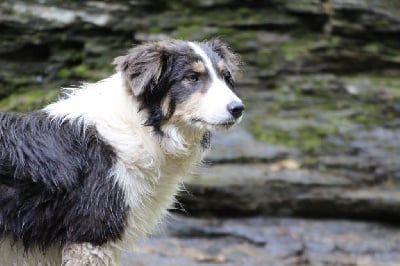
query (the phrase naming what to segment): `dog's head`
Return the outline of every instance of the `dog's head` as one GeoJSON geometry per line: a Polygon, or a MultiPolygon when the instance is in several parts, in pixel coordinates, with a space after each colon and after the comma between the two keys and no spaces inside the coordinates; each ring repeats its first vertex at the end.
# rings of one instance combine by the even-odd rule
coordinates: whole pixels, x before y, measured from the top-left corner
{"type": "Polygon", "coordinates": [[[233,91],[235,86],[234,77],[238,69],[239,59],[222,41],[214,40],[203,42],[188,42],[177,40],[170,40],[140,45],[132,49],[127,55],[116,58],[114,62],[117,66],[117,70],[121,72],[133,96],[137,98],[140,104],[140,109],[148,111],[148,117],[145,125],[153,126],[156,132],[162,133],[162,126],[172,124],[207,131],[216,129],[229,128],[240,121],[245,107],[242,102],[233,91]]]}

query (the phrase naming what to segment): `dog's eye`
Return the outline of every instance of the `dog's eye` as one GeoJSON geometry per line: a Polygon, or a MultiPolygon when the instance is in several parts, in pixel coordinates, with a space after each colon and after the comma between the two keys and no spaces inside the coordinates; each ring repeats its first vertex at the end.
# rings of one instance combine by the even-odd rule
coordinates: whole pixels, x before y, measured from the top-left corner
{"type": "Polygon", "coordinates": [[[185,77],[185,80],[192,82],[197,82],[199,79],[199,75],[195,73],[192,73],[188,75],[185,77]]]}

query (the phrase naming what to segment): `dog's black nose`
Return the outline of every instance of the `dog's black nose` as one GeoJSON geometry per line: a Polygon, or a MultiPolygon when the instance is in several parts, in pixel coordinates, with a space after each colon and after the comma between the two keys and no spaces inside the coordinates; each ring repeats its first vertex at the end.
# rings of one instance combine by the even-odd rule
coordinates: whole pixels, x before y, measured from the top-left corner
{"type": "Polygon", "coordinates": [[[235,101],[228,104],[227,108],[231,115],[235,118],[239,118],[242,114],[245,108],[242,102],[235,101]]]}

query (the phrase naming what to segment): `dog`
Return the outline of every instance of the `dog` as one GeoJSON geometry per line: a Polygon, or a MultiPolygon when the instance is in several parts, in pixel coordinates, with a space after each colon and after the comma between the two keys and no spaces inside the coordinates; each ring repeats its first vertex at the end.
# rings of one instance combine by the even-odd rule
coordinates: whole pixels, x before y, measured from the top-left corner
{"type": "Polygon", "coordinates": [[[75,89],[67,89],[64,97],[40,110],[29,113],[0,112],[0,265],[114,265],[118,263],[118,251],[132,245],[135,240],[148,233],[165,217],[183,180],[202,159],[210,140],[210,131],[228,129],[242,120],[244,104],[234,91],[235,83],[234,78],[240,67],[240,60],[225,43],[217,39],[200,42],[192,42],[180,40],[168,40],[143,44],[134,47],[126,55],[115,58],[116,73],[105,79],[93,84],[85,84],[75,89]]]}

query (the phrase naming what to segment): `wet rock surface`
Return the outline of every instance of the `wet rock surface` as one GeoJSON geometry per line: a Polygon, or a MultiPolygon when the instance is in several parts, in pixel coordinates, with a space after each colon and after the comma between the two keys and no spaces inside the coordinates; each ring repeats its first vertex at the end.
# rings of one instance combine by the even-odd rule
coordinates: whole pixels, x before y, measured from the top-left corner
{"type": "Polygon", "coordinates": [[[134,254],[125,253],[122,260],[122,265],[266,265],[306,265],[371,266],[375,265],[392,266],[400,264],[400,248],[399,244],[400,232],[397,227],[376,223],[339,220],[328,220],[289,218],[267,218],[261,217],[242,219],[198,219],[174,217],[163,232],[139,243],[134,254]]]}
{"type": "MultiPolygon", "coordinates": [[[[196,2],[192,0],[184,1],[116,1],[112,2],[43,0],[22,1],[7,0],[0,2],[0,62],[2,66],[0,76],[0,98],[19,100],[19,104],[0,103],[0,109],[29,110],[40,106],[56,96],[36,102],[30,101],[32,91],[36,92],[34,97],[41,98],[61,85],[65,86],[82,80],[95,81],[112,72],[111,59],[124,52],[134,43],[170,38],[177,38],[201,40],[218,36],[226,40],[243,57],[245,74],[239,84],[244,88],[275,89],[286,85],[281,83],[293,75],[299,75],[294,84],[299,84],[299,91],[327,92],[344,89],[332,74],[355,76],[360,73],[373,72],[395,77],[400,67],[400,46],[396,38],[400,32],[400,8],[396,1],[358,0],[351,1],[327,0],[304,1],[290,0],[281,1],[271,0],[259,2],[233,0],[196,2]],[[302,76],[316,73],[330,76],[327,80],[315,83],[320,85],[315,87],[302,76]],[[16,69],[19,75],[15,77],[16,69]]],[[[293,80],[287,84],[293,86],[293,80]]]]}
{"type": "MultiPolygon", "coordinates": [[[[227,134],[217,133],[214,142],[214,150],[206,159],[206,166],[199,169],[198,174],[187,180],[184,186],[189,193],[182,192],[179,196],[179,200],[191,214],[220,216],[265,215],[289,215],[293,216],[359,218],[396,222],[400,219],[400,196],[397,178],[398,172],[396,151],[385,150],[385,142],[391,142],[386,147],[398,145],[397,135],[391,130],[382,128],[371,131],[354,131],[354,137],[344,146],[351,148],[356,143],[364,151],[358,155],[349,153],[338,156],[336,149],[331,152],[326,150],[326,142],[331,140],[327,137],[320,142],[313,152],[308,153],[304,159],[306,153],[302,148],[266,145],[247,134],[244,128],[240,127],[227,134]],[[243,147],[257,147],[249,152],[243,147]],[[243,143],[237,140],[243,138],[243,143]]],[[[294,132],[300,122],[295,121],[289,132],[294,132]]],[[[283,126],[285,120],[279,121],[283,126]]]]}
{"type": "Polygon", "coordinates": [[[235,161],[241,163],[245,161],[256,162],[269,161],[273,161],[288,157],[290,155],[297,155],[296,150],[288,148],[284,146],[272,145],[267,144],[261,141],[256,140],[247,130],[242,127],[239,127],[234,130],[227,132],[214,132],[211,141],[211,147],[205,159],[206,162],[218,163],[231,162],[235,161]]]}

